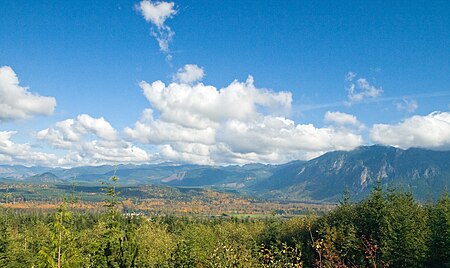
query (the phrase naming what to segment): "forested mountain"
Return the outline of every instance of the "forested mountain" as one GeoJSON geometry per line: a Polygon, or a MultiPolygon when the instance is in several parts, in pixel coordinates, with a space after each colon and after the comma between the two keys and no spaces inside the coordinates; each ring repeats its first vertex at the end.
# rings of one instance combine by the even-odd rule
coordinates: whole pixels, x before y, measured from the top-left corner
{"type": "Polygon", "coordinates": [[[0,180],[4,182],[55,183],[97,183],[114,175],[119,176],[121,185],[138,185],[161,184],[170,186],[205,187],[236,190],[266,198],[294,200],[337,201],[346,188],[356,200],[367,196],[376,181],[380,180],[383,186],[388,187],[394,186],[412,191],[416,197],[422,200],[438,196],[450,182],[450,151],[434,151],[414,148],[406,150],[390,147],[373,145],[359,147],[351,151],[338,151],[330,152],[309,161],[295,161],[281,165],[250,164],[241,166],[234,165],[226,166],[213,166],[169,163],[140,165],[96,166],[76,167],[69,169],[41,167],[9,166],[0,166],[0,180]]]}
{"type": "Polygon", "coordinates": [[[399,187],[413,192],[416,197],[423,200],[432,197],[437,197],[450,182],[450,151],[434,151],[414,148],[406,150],[396,148],[395,147],[376,146],[363,146],[351,151],[337,151],[327,153],[317,158],[304,163],[298,163],[277,169],[272,176],[251,188],[256,192],[262,192],[266,196],[285,199],[304,199],[336,201],[347,188],[352,196],[358,199],[365,197],[370,192],[376,181],[380,180],[383,186],[390,187],[399,187]]]}
{"type": "Polygon", "coordinates": [[[378,146],[370,146],[360,147],[351,151],[338,151],[327,153],[315,159],[278,169],[272,176],[253,187],[254,191],[264,192],[266,196],[281,198],[310,198],[314,200],[335,200],[340,197],[346,188],[355,198],[361,198],[367,196],[376,181],[380,180],[385,187],[400,187],[406,190],[411,190],[418,198],[423,200],[432,196],[436,197],[450,181],[450,151],[433,151],[421,149],[412,149],[404,150],[392,147],[378,146]]]}

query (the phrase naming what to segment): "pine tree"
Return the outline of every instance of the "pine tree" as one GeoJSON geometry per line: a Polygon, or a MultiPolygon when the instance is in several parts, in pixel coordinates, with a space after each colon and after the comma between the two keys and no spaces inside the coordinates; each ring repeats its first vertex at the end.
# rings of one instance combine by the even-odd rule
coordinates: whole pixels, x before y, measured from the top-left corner
{"type": "Polygon", "coordinates": [[[428,235],[427,220],[427,216],[425,210],[420,204],[415,201],[411,192],[393,192],[388,195],[387,202],[387,208],[385,211],[385,228],[382,229],[383,233],[382,250],[383,248],[383,259],[393,267],[423,267],[427,249],[426,243],[428,235]]]}
{"type": "Polygon", "coordinates": [[[136,259],[138,255],[138,245],[135,236],[135,231],[136,227],[132,219],[123,218],[119,210],[119,201],[117,189],[118,179],[115,175],[110,178],[110,182],[106,183],[107,186],[105,190],[107,195],[106,204],[108,211],[106,215],[106,227],[104,236],[105,240],[102,244],[102,250],[107,267],[118,267],[122,268],[129,267],[135,267],[136,259]]]}
{"type": "Polygon", "coordinates": [[[426,264],[430,267],[450,267],[450,200],[449,196],[448,191],[445,191],[440,198],[437,203],[429,208],[429,218],[430,234],[428,254],[429,256],[429,262],[426,264]]]}
{"type": "Polygon", "coordinates": [[[77,249],[75,238],[70,228],[72,225],[72,213],[67,208],[66,202],[63,202],[60,206],[57,213],[55,213],[51,228],[52,232],[51,244],[43,246],[39,253],[40,259],[39,263],[41,267],[55,267],[55,268],[80,266],[83,261],[78,248],[77,249]]]}
{"type": "Polygon", "coordinates": [[[379,244],[382,239],[382,230],[385,222],[385,218],[386,202],[382,186],[379,180],[376,185],[372,191],[369,197],[361,202],[356,208],[356,213],[358,216],[356,222],[357,228],[359,232],[358,235],[361,237],[366,237],[371,243],[375,244],[379,244]]]}

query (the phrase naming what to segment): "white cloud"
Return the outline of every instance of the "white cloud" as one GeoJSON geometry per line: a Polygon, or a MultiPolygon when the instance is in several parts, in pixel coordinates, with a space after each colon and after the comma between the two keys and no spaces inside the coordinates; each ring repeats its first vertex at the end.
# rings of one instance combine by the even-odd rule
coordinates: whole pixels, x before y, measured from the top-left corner
{"type": "Polygon", "coordinates": [[[289,114],[291,108],[292,96],[290,92],[280,92],[276,93],[266,89],[259,89],[254,86],[252,77],[250,76],[245,83],[234,81],[228,86],[219,90],[213,86],[208,86],[200,83],[195,85],[172,83],[167,86],[162,81],[156,81],[150,84],[146,82],[141,82],[139,86],[143,89],[144,94],[151,104],[153,108],[159,112],[161,121],[175,123],[186,127],[202,129],[209,127],[214,127],[219,123],[225,120],[236,119],[244,121],[254,119],[260,114],[260,110],[266,110],[272,114],[281,115],[289,114]]]}
{"type": "Polygon", "coordinates": [[[395,146],[400,148],[419,147],[439,149],[450,149],[450,113],[446,112],[434,112],[425,116],[415,115],[397,124],[390,125],[388,124],[375,124],[372,128],[370,135],[372,141],[382,144],[395,146]]]}
{"type": "Polygon", "coordinates": [[[212,165],[216,163],[211,159],[210,155],[211,149],[215,146],[209,146],[202,144],[194,143],[174,142],[172,143],[163,145],[159,147],[161,154],[165,159],[177,162],[183,162],[200,164],[207,165],[212,165]]]}
{"type": "Polygon", "coordinates": [[[344,113],[337,111],[335,112],[327,111],[324,116],[325,121],[331,123],[332,123],[338,126],[351,126],[359,128],[363,128],[364,126],[356,117],[356,116],[345,113],[344,113]]]}
{"type": "Polygon", "coordinates": [[[144,110],[142,118],[137,122],[135,124],[134,128],[125,128],[124,133],[138,142],[159,145],[169,142],[175,142],[180,141],[192,143],[201,143],[211,145],[215,143],[215,127],[211,126],[212,127],[196,128],[186,127],[180,124],[162,121],[153,119],[153,111],[149,109],[144,110]]]}
{"type": "Polygon", "coordinates": [[[334,112],[327,111],[324,116],[325,122],[329,123],[337,127],[338,128],[352,128],[360,131],[365,129],[367,127],[356,118],[356,116],[350,114],[339,112],[338,111],[334,112]]]}
{"type": "Polygon", "coordinates": [[[36,135],[37,138],[46,142],[54,147],[65,149],[70,148],[74,142],[78,142],[82,140],[82,136],[88,133],[92,134],[103,140],[113,140],[117,139],[117,133],[110,124],[103,117],[99,118],[93,118],[87,114],[83,114],[78,116],[76,120],[70,119],[58,122],[52,127],[39,131],[36,135]]]}
{"type": "Polygon", "coordinates": [[[55,166],[72,166],[123,163],[145,163],[166,160],[203,164],[242,164],[251,162],[280,163],[296,159],[310,159],[332,150],[349,150],[364,143],[358,129],[343,126],[358,126],[359,122],[354,116],[338,112],[328,112],[324,118],[333,124],[325,127],[317,127],[311,124],[299,124],[288,118],[291,111],[292,97],[290,92],[275,92],[271,90],[256,87],[251,76],[244,82],[234,81],[223,89],[197,82],[204,74],[202,69],[195,65],[186,65],[175,77],[175,81],[167,85],[160,81],[151,83],[141,82],[140,86],[152,109],[145,109],[140,120],[133,126],[124,129],[127,140],[123,139],[105,118],[95,118],[85,114],[58,122],[51,126],[35,133],[35,138],[57,149],[54,154],[34,152],[29,144],[15,144],[9,139],[15,132],[4,132],[0,138],[0,161],[15,163],[22,159],[28,163],[38,163],[55,166]],[[132,143],[144,144],[142,148],[132,143]],[[156,153],[150,154],[144,148],[156,153]]]}
{"type": "Polygon", "coordinates": [[[204,77],[204,70],[198,66],[193,64],[187,64],[182,68],[180,68],[174,77],[174,81],[176,81],[189,84],[200,80],[204,77]]]}
{"type": "Polygon", "coordinates": [[[125,128],[124,132],[131,140],[142,143],[156,145],[160,150],[162,158],[177,161],[181,161],[205,164],[218,164],[258,162],[278,163],[296,159],[309,159],[331,150],[346,150],[351,149],[362,144],[362,137],[351,130],[332,126],[322,128],[318,128],[311,124],[298,124],[287,118],[291,110],[292,96],[290,92],[274,92],[270,90],[255,87],[253,79],[250,75],[246,82],[233,81],[229,86],[219,89],[213,86],[197,83],[193,85],[182,82],[175,82],[167,85],[160,81],[156,81],[152,83],[141,82],[140,85],[151,105],[152,109],[145,110],[142,117],[133,128],[125,128]],[[155,119],[153,110],[159,116],[155,119]]]}
{"type": "Polygon", "coordinates": [[[116,162],[123,163],[137,163],[148,162],[150,158],[146,151],[138,147],[131,144],[131,143],[120,140],[113,141],[97,140],[93,140],[88,142],[83,143],[81,152],[86,156],[90,163],[112,163],[116,162]]]}
{"type": "Polygon", "coordinates": [[[128,142],[122,140],[114,141],[90,140],[77,143],[73,143],[70,149],[61,157],[57,159],[57,161],[51,164],[59,166],[86,166],[123,163],[133,163],[138,164],[147,163],[155,160],[154,156],[150,155],[144,150],[128,142]]]}
{"type": "Polygon", "coordinates": [[[14,131],[0,131],[0,161],[4,163],[8,162],[12,164],[45,164],[54,163],[57,158],[54,154],[50,154],[46,153],[33,151],[31,145],[27,144],[19,144],[15,143],[10,139],[14,135],[18,133],[14,131]]]}
{"type": "Polygon", "coordinates": [[[176,14],[176,10],[174,8],[174,2],[157,2],[153,3],[152,1],[140,1],[139,7],[146,21],[151,22],[159,28],[163,27],[166,20],[176,14]]]}
{"type": "Polygon", "coordinates": [[[146,151],[130,143],[119,138],[116,130],[103,118],[94,118],[85,114],[81,114],[75,119],[69,119],[58,122],[54,126],[40,131],[35,135],[37,139],[45,142],[55,148],[66,150],[67,154],[58,160],[58,165],[95,165],[111,163],[141,163],[150,161],[152,158],[146,151]]]}
{"type": "Polygon", "coordinates": [[[45,142],[56,148],[65,149],[69,149],[74,142],[80,141],[82,133],[78,130],[73,119],[69,119],[56,123],[54,127],[45,129],[40,131],[36,133],[36,138],[45,142]]]}
{"type": "Polygon", "coordinates": [[[366,99],[374,99],[380,96],[383,92],[382,87],[377,87],[369,83],[367,79],[363,77],[359,77],[359,78],[355,80],[357,73],[349,72],[346,77],[346,81],[349,83],[347,87],[347,91],[348,93],[347,97],[348,99],[347,104],[351,104],[353,103],[360,102],[366,99]]]}
{"type": "Polygon", "coordinates": [[[354,134],[347,130],[340,130],[330,127],[318,128],[311,124],[297,124],[293,121],[282,117],[265,116],[259,120],[251,122],[244,122],[233,120],[226,122],[218,132],[217,140],[226,144],[232,152],[242,154],[254,153],[258,155],[275,157],[275,162],[282,162],[297,159],[305,159],[304,155],[314,155],[333,150],[349,150],[362,144],[362,138],[358,134],[354,134]]]}
{"type": "Polygon", "coordinates": [[[147,22],[149,22],[156,27],[153,27],[151,33],[157,40],[161,51],[167,54],[167,58],[171,60],[169,45],[175,33],[165,23],[166,20],[173,17],[177,12],[175,8],[175,4],[172,2],[154,2],[146,0],[140,2],[139,6],[137,8],[141,13],[147,22]]]}
{"type": "Polygon", "coordinates": [[[396,105],[397,110],[400,111],[405,111],[411,113],[415,111],[418,108],[418,104],[416,100],[412,100],[404,99],[400,102],[397,102],[396,105]]]}
{"type": "Polygon", "coordinates": [[[33,115],[51,115],[55,109],[56,101],[54,97],[45,97],[28,91],[29,88],[20,86],[18,77],[11,67],[7,66],[0,67],[0,121],[4,121],[16,119],[30,118],[33,115]]]}
{"type": "Polygon", "coordinates": [[[80,127],[84,128],[86,131],[94,133],[95,135],[101,139],[108,140],[114,140],[118,137],[116,132],[110,124],[110,123],[106,121],[103,117],[97,118],[92,118],[91,116],[84,114],[77,116],[77,119],[80,125],[80,127]]]}

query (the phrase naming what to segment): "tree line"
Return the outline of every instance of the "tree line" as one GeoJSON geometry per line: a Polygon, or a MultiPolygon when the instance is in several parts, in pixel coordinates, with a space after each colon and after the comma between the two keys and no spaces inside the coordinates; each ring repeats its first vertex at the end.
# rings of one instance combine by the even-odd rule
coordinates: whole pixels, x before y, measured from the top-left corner
{"type": "Polygon", "coordinates": [[[384,189],[378,184],[367,198],[358,202],[352,202],[346,193],[337,207],[324,215],[319,216],[314,214],[286,219],[271,217],[261,219],[164,216],[147,217],[122,213],[117,196],[115,176],[106,189],[108,196],[106,211],[101,213],[76,211],[72,209],[70,202],[64,203],[53,213],[41,211],[26,212],[0,209],[0,267],[450,267],[450,199],[446,190],[437,202],[420,203],[408,192],[384,189]]]}

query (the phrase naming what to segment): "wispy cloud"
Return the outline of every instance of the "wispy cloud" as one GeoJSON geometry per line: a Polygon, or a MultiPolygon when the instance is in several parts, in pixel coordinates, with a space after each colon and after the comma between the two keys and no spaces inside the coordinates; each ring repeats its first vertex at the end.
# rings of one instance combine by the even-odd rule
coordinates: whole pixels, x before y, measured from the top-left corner
{"type": "Polygon", "coordinates": [[[172,57],[169,45],[172,39],[175,34],[170,27],[165,24],[166,20],[173,17],[177,12],[175,8],[175,4],[172,2],[153,2],[149,0],[141,1],[137,8],[141,13],[146,21],[152,24],[151,34],[158,42],[159,47],[161,52],[165,53],[167,61],[171,61],[172,57]]]}
{"type": "MultiPolygon", "coordinates": [[[[433,93],[415,94],[401,96],[385,97],[374,99],[367,99],[357,104],[368,104],[373,103],[386,102],[401,101],[411,99],[423,99],[430,98],[445,97],[450,96],[450,92],[431,92],[433,93]]],[[[324,103],[312,104],[308,104],[298,105],[298,109],[301,111],[306,111],[322,109],[329,108],[335,108],[340,107],[347,106],[347,101],[338,101],[336,102],[324,103]]],[[[450,110],[450,103],[449,108],[450,110]]]]}
{"type": "Polygon", "coordinates": [[[398,111],[414,112],[418,107],[418,104],[416,100],[412,99],[403,99],[400,101],[396,102],[396,107],[398,111]]]}
{"type": "Polygon", "coordinates": [[[345,79],[348,84],[346,89],[348,93],[347,98],[348,98],[347,103],[348,105],[368,99],[374,99],[379,97],[383,92],[382,87],[377,87],[369,82],[366,78],[362,77],[357,78],[357,74],[353,72],[348,72],[345,79]]]}
{"type": "Polygon", "coordinates": [[[356,76],[357,74],[353,72],[351,72],[351,71],[347,73],[345,79],[345,80],[349,82],[353,81],[353,80],[356,76]]]}
{"type": "MultiPolygon", "coordinates": [[[[450,96],[450,91],[428,92],[430,93],[415,94],[399,96],[385,97],[380,97],[383,92],[382,87],[378,87],[368,82],[367,78],[361,77],[357,78],[357,74],[353,72],[348,72],[345,77],[345,80],[348,84],[346,88],[348,93],[347,100],[343,100],[334,102],[326,103],[304,104],[297,105],[299,111],[301,112],[313,110],[336,108],[346,106],[361,104],[366,104],[384,102],[395,102],[397,110],[401,111],[414,112],[418,107],[417,99],[444,97],[450,96]]],[[[450,110],[450,103],[449,108],[450,110]]]]}

